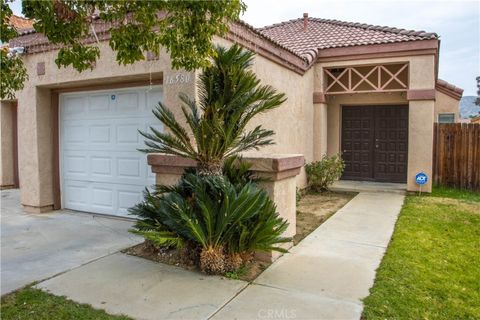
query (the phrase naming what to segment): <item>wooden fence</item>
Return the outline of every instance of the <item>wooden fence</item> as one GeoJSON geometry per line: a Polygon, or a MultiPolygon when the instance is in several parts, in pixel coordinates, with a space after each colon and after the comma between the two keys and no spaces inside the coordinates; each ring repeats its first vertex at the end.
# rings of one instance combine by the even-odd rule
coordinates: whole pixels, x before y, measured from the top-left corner
{"type": "Polygon", "coordinates": [[[443,124],[435,123],[434,129],[433,172],[433,179],[434,183],[463,189],[476,190],[480,191],[480,124],[467,124],[463,123],[447,124],[443,124]]]}

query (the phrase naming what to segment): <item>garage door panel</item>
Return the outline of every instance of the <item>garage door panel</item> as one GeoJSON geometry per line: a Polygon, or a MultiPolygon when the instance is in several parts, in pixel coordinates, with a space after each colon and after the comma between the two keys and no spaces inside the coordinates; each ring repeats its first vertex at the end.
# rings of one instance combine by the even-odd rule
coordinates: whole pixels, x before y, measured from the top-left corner
{"type": "Polygon", "coordinates": [[[116,141],[115,141],[117,145],[122,145],[129,149],[137,147],[140,141],[140,135],[138,132],[139,129],[143,129],[143,125],[138,122],[127,122],[121,123],[121,122],[116,124],[116,141]]]}
{"type": "Polygon", "coordinates": [[[112,213],[115,209],[114,205],[116,201],[115,201],[115,193],[111,186],[103,186],[100,184],[96,183],[91,186],[91,202],[90,206],[95,209],[95,212],[100,213],[112,213]]]}
{"type": "Polygon", "coordinates": [[[68,122],[62,127],[65,145],[72,147],[76,144],[82,145],[87,143],[88,133],[88,127],[81,123],[71,121],[73,122],[68,122]]]}
{"type": "Polygon", "coordinates": [[[96,154],[90,156],[90,172],[92,176],[112,177],[114,170],[114,162],[112,157],[111,156],[101,155],[96,154]]]}
{"type": "Polygon", "coordinates": [[[146,155],[137,151],[127,152],[114,152],[106,151],[89,150],[85,151],[65,151],[63,155],[63,169],[62,176],[67,179],[96,182],[109,183],[136,184],[145,185],[146,181],[150,182],[154,181],[154,175],[149,173],[151,171],[147,163],[146,155]]]}
{"type": "Polygon", "coordinates": [[[108,145],[112,142],[113,138],[112,137],[113,135],[111,125],[103,123],[99,123],[97,124],[93,124],[89,125],[89,143],[98,145],[99,144],[104,144],[108,145]]]}
{"type": "Polygon", "coordinates": [[[79,96],[74,96],[72,97],[66,97],[64,100],[62,111],[64,120],[65,119],[75,119],[85,114],[86,112],[86,101],[85,97],[79,96]]]}
{"type": "Polygon", "coordinates": [[[110,95],[107,93],[102,93],[104,94],[92,95],[89,98],[89,102],[88,115],[107,116],[110,114],[111,110],[111,102],[110,95]]]}
{"type": "Polygon", "coordinates": [[[64,163],[65,173],[67,176],[76,175],[80,175],[86,178],[88,175],[89,171],[87,157],[83,155],[72,153],[71,153],[64,156],[64,163]]]}
{"type": "Polygon", "coordinates": [[[68,180],[64,180],[63,188],[64,194],[63,200],[65,207],[70,209],[84,211],[88,211],[89,205],[89,187],[87,182],[76,181],[68,180]]]}
{"type": "Polygon", "coordinates": [[[144,148],[144,140],[137,130],[147,131],[151,126],[162,132],[164,126],[151,114],[151,109],[157,105],[162,96],[161,88],[139,88],[69,94],[60,96],[61,147],[62,202],[65,208],[90,212],[120,215],[126,215],[129,208],[142,200],[142,191],[154,184],[155,177],[147,163],[147,156],[136,149],[144,148]]]}
{"type": "Polygon", "coordinates": [[[144,111],[141,108],[139,92],[131,91],[130,92],[126,92],[120,93],[117,94],[116,103],[116,108],[115,113],[136,113],[144,111]]]}
{"type": "Polygon", "coordinates": [[[144,187],[134,187],[127,189],[120,185],[117,191],[117,196],[119,200],[118,203],[118,214],[124,215],[128,215],[128,209],[132,207],[136,204],[142,201],[144,187]]]}

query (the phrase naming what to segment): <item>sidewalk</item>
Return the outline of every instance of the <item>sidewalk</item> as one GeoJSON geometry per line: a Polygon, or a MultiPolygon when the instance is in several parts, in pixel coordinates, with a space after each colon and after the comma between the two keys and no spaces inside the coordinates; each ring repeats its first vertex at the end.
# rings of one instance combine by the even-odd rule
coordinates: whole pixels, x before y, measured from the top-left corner
{"type": "Polygon", "coordinates": [[[361,299],[367,296],[374,280],[376,269],[379,265],[389,241],[404,199],[403,195],[391,193],[360,193],[326,222],[270,267],[253,284],[209,276],[116,253],[41,283],[37,286],[57,295],[65,295],[73,300],[104,309],[110,313],[129,315],[138,319],[340,319],[359,319],[362,311],[361,299]]]}

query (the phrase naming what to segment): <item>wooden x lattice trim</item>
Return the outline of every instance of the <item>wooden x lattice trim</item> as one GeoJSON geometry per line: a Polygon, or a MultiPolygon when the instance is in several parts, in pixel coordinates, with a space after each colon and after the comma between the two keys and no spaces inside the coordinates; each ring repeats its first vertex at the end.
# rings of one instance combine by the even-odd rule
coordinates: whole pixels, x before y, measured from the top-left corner
{"type": "Polygon", "coordinates": [[[336,77],[327,69],[325,69],[325,71],[331,78],[332,76],[333,82],[327,87],[326,91],[327,91],[332,88],[335,83],[337,83],[341,86],[347,91],[349,91],[349,87],[348,89],[340,80],[343,75],[347,72],[348,72],[349,68],[345,68],[344,71],[342,71],[338,77],[336,77]]]}
{"type": "Polygon", "coordinates": [[[369,80],[367,78],[377,70],[380,72],[378,66],[374,66],[365,76],[358,71],[354,68],[351,69],[361,78],[356,85],[352,88],[350,89],[353,91],[361,84],[364,82],[367,82],[372,88],[373,89],[381,89],[375,85],[369,80]]]}
{"type": "MultiPolygon", "coordinates": [[[[394,80],[404,88],[407,88],[407,85],[405,84],[396,77],[403,71],[403,70],[407,68],[407,66],[409,65],[405,64],[394,74],[392,73],[386,68],[384,66],[380,66],[381,69],[388,73],[391,77],[385,84],[384,83],[380,89],[383,90],[388,84],[394,80]]],[[[380,70],[379,73],[381,73],[380,70]]]]}

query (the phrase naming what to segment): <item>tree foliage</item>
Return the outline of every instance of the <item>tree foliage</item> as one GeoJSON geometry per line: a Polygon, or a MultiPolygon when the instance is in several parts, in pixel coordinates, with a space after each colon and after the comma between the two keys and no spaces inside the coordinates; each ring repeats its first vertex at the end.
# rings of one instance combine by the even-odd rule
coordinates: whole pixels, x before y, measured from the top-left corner
{"type": "MultiPolygon", "coordinates": [[[[100,21],[108,25],[111,34],[109,45],[116,53],[116,58],[119,64],[127,65],[145,59],[145,52],[149,51],[158,55],[162,46],[170,55],[173,67],[189,70],[206,67],[209,63],[209,58],[214,52],[212,42],[213,36],[226,34],[229,22],[237,20],[246,7],[242,0],[226,0],[204,1],[186,0],[180,1],[158,0],[150,1],[142,0],[25,0],[21,3],[25,17],[35,21],[34,26],[36,31],[45,35],[51,43],[62,45],[56,60],[58,67],[71,66],[80,72],[93,67],[100,56],[98,44],[85,44],[84,38],[95,36],[95,22],[100,21]]],[[[5,1],[1,0],[2,10],[2,42],[7,42],[17,35],[8,24],[8,19],[12,13],[5,1]]],[[[8,69],[2,69],[1,77],[14,77],[15,73],[8,69]]],[[[8,86],[12,81],[5,82],[7,92],[13,91],[8,86]]]]}
{"type": "Polygon", "coordinates": [[[212,65],[206,68],[200,77],[198,85],[199,93],[199,100],[193,100],[181,93],[180,98],[184,104],[182,110],[187,122],[188,129],[180,124],[168,107],[160,102],[153,114],[170,130],[163,133],[150,127],[151,133],[141,133],[148,139],[144,142],[148,148],[142,151],[155,153],[160,152],[190,158],[198,161],[199,173],[221,175],[225,159],[242,152],[272,144],[273,131],[258,126],[250,130],[246,127],[252,119],[259,114],[272,110],[282,104],[286,99],[284,94],[267,85],[261,85],[260,81],[251,69],[254,53],[242,50],[237,44],[229,49],[217,46],[212,65]],[[189,131],[193,134],[192,140],[189,131]]]}
{"type": "MultiPolygon", "coordinates": [[[[9,52],[9,48],[7,46],[3,46],[0,50],[0,98],[5,99],[14,99],[15,91],[22,89],[24,81],[28,78],[25,66],[19,56],[9,52]]],[[[9,23],[9,19],[12,14],[12,12],[5,0],[0,0],[0,18],[1,22],[0,29],[0,40],[2,44],[7,42],[17,36],[17,32],[9,23]]]]}

